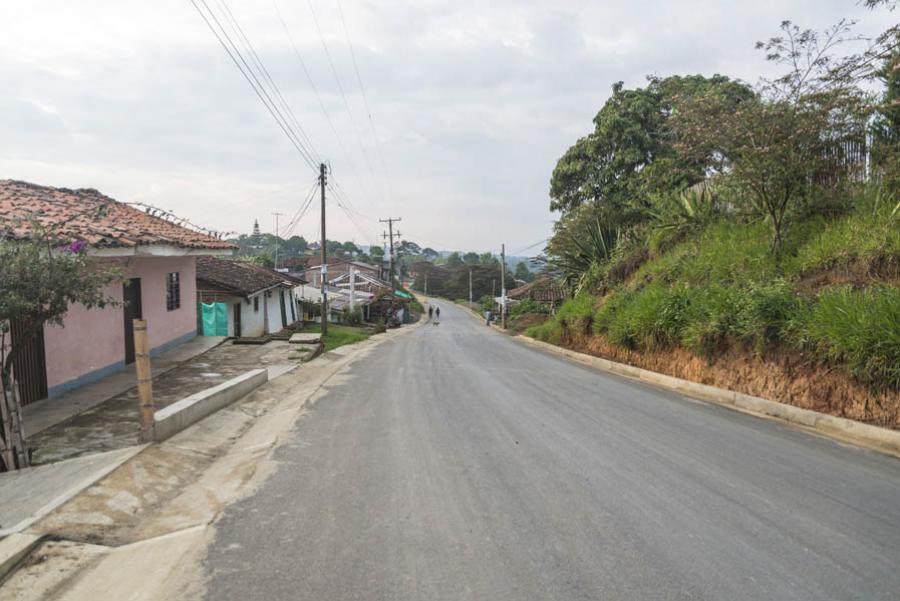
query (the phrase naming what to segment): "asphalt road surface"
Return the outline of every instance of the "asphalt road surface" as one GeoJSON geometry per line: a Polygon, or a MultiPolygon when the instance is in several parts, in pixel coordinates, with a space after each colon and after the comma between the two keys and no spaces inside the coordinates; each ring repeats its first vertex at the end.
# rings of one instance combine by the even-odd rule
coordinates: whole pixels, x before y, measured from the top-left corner
{"type": "Polygon", "coordinates": [[[272,600],[477,600],[661,599],[758,600],[900,599],[900,460],[841,445],[772,421],[755,418],[586,368],[515,343],[447,303],[442,303],[441,325],[426,325],[381,345],[320,399],[276,453],[279,467],[255,495],[229,508],[220,523],[206,563],[209,599],[272,600]]]}

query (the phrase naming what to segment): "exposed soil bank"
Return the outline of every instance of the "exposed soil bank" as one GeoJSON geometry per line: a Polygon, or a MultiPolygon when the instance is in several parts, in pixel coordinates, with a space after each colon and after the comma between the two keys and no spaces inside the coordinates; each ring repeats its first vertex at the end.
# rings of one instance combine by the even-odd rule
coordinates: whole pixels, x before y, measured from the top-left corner
{"type": "Polygon", "coordinates": [[[807,359],[795,353],[769,352],[763,356],[732,349],[713,359],[704,358],[679,348],[650,352],[638,352],[609,344],[602,336],[567,333],[564,344],[567,348],[691,381],[727,389],[841,417],[890,428],[900,428],[900,393],[893,391],[874,391],[854,380],[839,370],[809,363],[807,359]]]}

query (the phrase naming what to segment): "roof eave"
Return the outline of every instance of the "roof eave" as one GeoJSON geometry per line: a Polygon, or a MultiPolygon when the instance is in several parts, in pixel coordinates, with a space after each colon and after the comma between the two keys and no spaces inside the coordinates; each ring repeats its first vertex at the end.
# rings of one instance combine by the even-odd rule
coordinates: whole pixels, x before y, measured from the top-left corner
{"type": "Polygon", "coordinates": [[[155,257],[207,256],[232,256],[234,248],[190,248],[173,245],[158,244],[148,245],[139,244],[131,247],[90,247],[88,253],[93,256],[102,257],[138,257],[142,256],[155,257]]]}

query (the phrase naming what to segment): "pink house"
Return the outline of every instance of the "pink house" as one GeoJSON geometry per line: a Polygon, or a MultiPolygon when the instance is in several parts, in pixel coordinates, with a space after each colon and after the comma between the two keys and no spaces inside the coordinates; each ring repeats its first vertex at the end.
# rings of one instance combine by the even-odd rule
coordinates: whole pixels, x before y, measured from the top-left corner
{"type": "MultiPolygon", "coordinates": [[[[61,236],[87,241],[89,253],[100,261],[117,264],[124,277],[124,283],[110,286],[106,293],[121,302],[117,306],[89,310],[80,305],[71,306],[61,326],[46,326],[42,335],[30,340],[21,366],[15,367],[25,403],[54,396],[122,369],[134,360],[132,318],[147,319],[151,356],[192,339],[197,333],[196,294],[196,257],[202,255],[229,255],[233,253],[233,245],[210,235],[181,226],[105,196],[93,189],[73,190],[47,187],[11,180],[0,180],[0,217],[8,218],[26,213],[43,225],[55,227],[61,236]]],[[[28,237],[28,225],[22,225],[12,232],[14,237],[28,237]]]]}

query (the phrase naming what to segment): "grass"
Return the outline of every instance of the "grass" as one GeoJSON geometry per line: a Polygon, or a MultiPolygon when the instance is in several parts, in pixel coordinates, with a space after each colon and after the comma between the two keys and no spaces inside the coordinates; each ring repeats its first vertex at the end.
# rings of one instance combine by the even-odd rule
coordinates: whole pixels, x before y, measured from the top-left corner
{"type": "Polygon", "coordinates": [[[890,216],[891,206],[874,207],[861,203],[855,211],[836,218],[813,217],[788,229],[783,253],[776,258],[769,250],[770,231],[768,224],[721,221],[651,257],[626,281],[601,298],[581,296],[566,301],[551,320],[526,330],[525,335],[560,345],[570,334],[593,333],[605,336],[610,343],[644,352],[678,345],[708,358],[736,346],[762,353],[776,345],[801,352],[811,359],[841,368],[874,388],[885,386],[900,390],[900,289],[895,280],[875,277],[877,269],[863,269],[864,280],[849,288],[825,285],[812,289],[802,283],[806,275],[858,262],[874,268],[900,265],[900,218],[890,216]]]}
{"type": "Polygon", "coordinates": [[[875,387],[888,386],[900,390],[900,287],[878,287],[857,291],[848,286],[826,290],[819,294],[806,311],[798,312],[793,323],[793,335],[798,343],[832,362],[844,365],[858,378],[875,387]]]}
{"type": "MultiPolygon", "coordinates": [[[[357,327],[351,326],[333,324],[329,323],[327,329],[327,333],[324,337],[323,342],[323,348],[324,352],[330,351],[342,346],[366,340],[370,335],[362,329],[357,327]]],[[[321,333],[321,328],[320,324],[309,324],[304,326],[303,333],[321,333]]]]}

